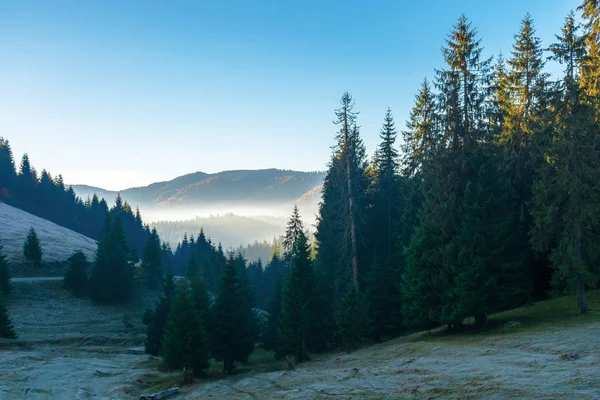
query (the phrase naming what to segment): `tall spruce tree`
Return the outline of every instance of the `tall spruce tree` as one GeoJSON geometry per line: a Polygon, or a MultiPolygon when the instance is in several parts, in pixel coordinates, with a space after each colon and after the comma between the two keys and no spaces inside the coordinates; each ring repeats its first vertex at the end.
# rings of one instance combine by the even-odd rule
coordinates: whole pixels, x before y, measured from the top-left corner
{"type": "Polygon", "coordinates": [[[7,201],[15,189],[17,176],[16,173],[14,160],[10,144],[8,140],[0,136],[0,200],[7,201]]]}
{"type": "Polygon", "coordinates": [[[292,244],[288,241],[286,247],[290,249],[291,257],[291,264],[281,296],[281,317],[277,336],[278,350],[279,355],[292,355],[298,363],[308,360],[308,354],[312,347],[312,340],[319,317],[317,297],[317,286],[310,255],[310,245],[299,217],[297,207],[294,207],[294,211],[289,221],[285,239],[294,236],[292,244]]]}
{"type": "Polygon", "coordinates": [[[40,242],[35,231],[33,227],[31,227],[26,237],[23,248],[23,253],[26,260],[32,263],[37,266],[40,266],[42,258],[42,250],[40,242]]]}
{"type": "Polygon", "coordinates": [[[152,229],[151,234],[147,241],[143,254],[142,267],[149,287],[154,288],[158,287],[163,276],[162,267],[162,260],[161,258],[162,254],[160,240],[156,231],[156,229],[152,229]]]}
{"type": "Polygon", "coordinates": [[[163,341],[163,356],[164,362],[169,368],[174,369],[191,368],[196,376],[201,376],[209,365],[209,354],[205,329],[202,323],[202,319],[195,308],[191,290],[186,281],[181,281],[178,286],[168,318],[163,341]]]}
{"type": "Polygon", "coordinates": [[[17,335],[15,332],[13,324],[7,306],[4,301],[0,300],[0,337],[10,339],[16,339],[17,335]]]}
{"type": "Polygon", "coordinates": [[[544,268],[546,264],[540,254],[536,254],[528,243],[527,237],[532,225],[532,220],[526,204],[530,203],[534,172],[541,159],[534,149],[539,148],[544,127],[544,118],[547,107],[547,74],[543,72],[544,62],[540,39],[536,36],[536,32],[532,18],[528,13],[521,23],[520,32],[516,34],[511,57],[507,61],[507,67],[498,78],[500,107],[503,112],[503,126],[499,139],[499,143],[502,149],[502,167],[506,181],[507,190],[510,194],[513,238],[512,249],[521,256],[521,276],[514,275],[502,284],[513,288],[514,307],[528,298],[535,282],[535,294],[539,296],[543,295],[548,277],[544,268]]]}
{"type": "Polygon", "coordinates": [[[220,338],[212,343],[213,353],[216,359],[223,361],[224,373],[234,374],[235,362],[247,358],[247,348],[253,344],[251,331],[252,327],[252,310],[247,301],[245,290],[242,286],[238,267],[233,256],[230,255],[221,279],[221,284],[215,307],[214,322],[216,331],[220,338]]]}
{"type": "Polygon", "coordinates": [[[545,161],[533,190],[533,206],[534,228],[531,236],[533,244],[540,250],[549,250],[556,281],[566,281],[576,288],[577,294],[577,311],[584,314],[588,309],[585,293],[585,284],[595,285],[600,277],[597,261],[600,256],[599,220],[597,210],[600,205],[598,185],[600,181],[600,168],[597,162],[600,152],[600,126],[596,118],[592,100],[588,96],[582,82],[581,70],[589,67],[584,58],[579,58],[583,52],[577,29],[572,17],[568,17],[561,36],[557,36],[558,43],[551,47],[554,59],[567,66],[567,72],[561,83],[560,92],[555,100],[553,124],[555,135],[546,150],[545,161]]]}
{"type": "Polygon", "coordinates": [[[490,249],[471,247],[473,251],[482,252],[465,259],[461,252],[461,247],[475,231],[490,229],[481,219],[467,230],[461,224],[466,219],[473,220],[470,215],[479,213],[474,203],[463,207],[467,189],[475,185],[481,172],[480,157],[482,143],[489,142],[488,114],[489,110],[488,99],[490,80],[490,60],[481,59],[482,48],[474,30],[466,17],[462,16],[447,39],[443,54],[448,67],[439,71],[436,85],[440,91],[438,103],[443,131],[443,136],[434,150],[435,162],[429,161],[423,166],[424,182],[420,226],[413,237],[406,253],[407,264],[403,279],[404,309],[408,322],[413,324],[435,322],[460,326],[464,317],[473,316],[480,321],[485,320],[485,312],[467,305],[472,297],[484,298],[483,292],[490,286],[477,287],[478,278],[492,272],[480,259],[487,259],[490,249]],[[460,272],[466,268],[472,271],[471,276],[460,272]]]}
{"type": "Polygon", "coordinates": [[[402,325],[400,282],[401,267],[403,263],[400,250],[403,242],[399,225],[404,204],[404,194],[402,188],[401,178],[398,174],[399,156],[395,148],[396,132],[391,112],[388,108],[380,135],[382,141],[376,154],[372,187],[372,204],[370,212],[370,226],[369,233],[371,237],[373,255],[372,266],[367,283],[367,295],[372,326],[371,333],[376,341],[380,340],[382,335],[397,333],[402,325]]]}

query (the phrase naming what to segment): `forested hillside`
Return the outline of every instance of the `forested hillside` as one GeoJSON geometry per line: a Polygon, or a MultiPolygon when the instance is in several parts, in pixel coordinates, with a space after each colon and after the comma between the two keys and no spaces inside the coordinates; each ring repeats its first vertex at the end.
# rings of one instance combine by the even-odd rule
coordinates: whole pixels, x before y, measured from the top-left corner
{"type": "Polygon", "coordinates": [[[150,235],[149,228],[143,224],[139,209],[133,210],[128,203],[117,196],[114,204],[110,209],[106,201],[94,194],[84,200],[76,195],[72,187],[65,184],[61,175],[54,177],[44,169],[38,174],[37,170],[31,165],[28,155],[24,154],[17,172],[9,140],[0,137],[0,201],[21,209],[39,217],[43,218],[93,239],[98,239],[102,228],[108,215],[119,217],[123,225],[130,248],[140,255],[150,235]]]}

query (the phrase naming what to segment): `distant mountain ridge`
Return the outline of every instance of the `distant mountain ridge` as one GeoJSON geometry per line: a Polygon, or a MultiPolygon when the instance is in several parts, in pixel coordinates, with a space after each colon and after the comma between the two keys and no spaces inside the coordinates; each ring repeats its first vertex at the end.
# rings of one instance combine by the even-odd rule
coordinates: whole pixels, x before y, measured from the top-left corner
{"type": "MultiPolygon", "coordinates": [[[[251,206],[272,207],[286,209],[296,203],[307,210],[307,214],[314,214],[321,195],[321,188],[326,172],[307,172],[273,169],[262,170],[239,170],[225,171],[211,174],[202,172],[197,172],[184,175],[169,181],[158,182],[145,186],[126,189],[119,192],[122,198],[134,206],[138,205],[142,208],[181,208],[212,207],[251,206]]],[[[72,185],[77,195],[85,199],[95,193],[109,202],[113,201],[118,192],[85,185],[72,185]]]]}

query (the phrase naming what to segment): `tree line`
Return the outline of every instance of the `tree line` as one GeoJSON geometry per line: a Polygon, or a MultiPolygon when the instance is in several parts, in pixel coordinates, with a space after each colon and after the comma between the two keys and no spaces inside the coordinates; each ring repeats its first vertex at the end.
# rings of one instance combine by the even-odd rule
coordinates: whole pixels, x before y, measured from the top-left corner
{"type": "Polygon", "coordinates": [[[24,154],[17,172],[9,140],[0,136],[0,200],[8,204],[97,240],[104,224],[106,217],[110,212],[113,216],[117,213],[123,225],[132,252],[140,256],[150,235],[150,229],[143,223],[139,209],[133,210],[129,204],[118,196],[115,205],[110,210],[106,201],[95,195],[91,198],[83,199],[77,197],[71,186],[65,184],[62,175],[54,177],[45,169],[39,174],[31,164],[28,154],[24,154]]]}

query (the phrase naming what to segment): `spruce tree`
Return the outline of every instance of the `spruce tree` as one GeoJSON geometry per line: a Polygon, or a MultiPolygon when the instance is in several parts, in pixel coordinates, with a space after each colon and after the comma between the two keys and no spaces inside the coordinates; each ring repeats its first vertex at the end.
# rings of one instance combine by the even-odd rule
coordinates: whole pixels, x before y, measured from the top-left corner
{"type": "Polygon", "coordinates": [[[247,350],[249,346],[253,345],[251,332],[252,326],[252,311],[247,301],[246,293],[240,281],[239,269],[232,254],[223,272],[219,294],[215,306],[215,330],[218,334],[218,339],[212,343],[215,359],[223,361],[224,373],[233,374],[235,367],[235,362],[245,359],[248,355],[247,350]]]}
{"type": "Polygon", "coordinates": [[[172,271],[169,267],[163,281],[164,294],[159,299],[147,322],[147,335],[145,343],[145,352],[152,355],[157,356],[162,355],[163,349],[163,342],[165,329],[175,291],[175,283],[172,271]]]}
{"type": "Polygon", "coordinates": [[[581,85],[589,99],[596,99],[594,106],[597,112],[600,112],[600,106],[597,99],[600,94],[600,2],[597,0],[583,0],[578,9],[582,11],[582,17],[584,22],[585,32],[584,36],[586,56],[581,67],[581,85]]]}
{"type": "Polygon", "coordinates": [[[557,37],[559,42],[552,46],[553,58],[568,67],[556,99],[553,123],[554,137],[546,148],[545,161],[533,190],[533,209],[534,227],[531,237],[533,245],[538,249],[550,251],[550,260],[554,269],[555,282],[566,281],[576,288],[577,296],[577,313],[586,313],[588,309],[585,293],[585,284],[596,285],[600,276],[597,261],[600,253],[597,209],[600,205],[598,185],[600,181],[600,168],[597,162],[600,151],[600,126],[595,116],[593,100],[589,98],[581,81],[583,68],[588,67],[580,57],[582,48],[576,26],[568,16],[562,35],[557,37]]]}
{"type": "Polygon", "coordinates": [[[42,250],[40,242],[35,231],[33,227],[31,227],[24,243],[23,252],[26,260],[33,263],[34,265],[39,266],[41,265],[42,255],[42,250]]]}
{"type": "Polygon", "coordinates": [[[88,261],[86,255],[81,251],[76,251],[68,258],[68,266],[64,278],[65,285],[71,292],[77,295],[81,295],[87,290],[88,282],[88,272],[87,274],[88,261]]]}
{"type": "Polygon", "coordinates": [[[350,282],[347,287],[345,294],[341,300],[340,313],[338,318],[339,334],[343,345],[347,351],[355,350],[360,344],[364,342],[369,332],[369,324],[368,307],[364,298],[358,290],[358,286],[354,283],[350,282]]]}
{"type": "Polygon", "coordinates": [[[207,339],[209,343],[213,340],[218,340],[218,338],[214,338],[213,326],[214,326],[212,315],[210,296],[207,287],[206,282],[202,274],[198,272],[191,280],[191,285],[193,301],[195,309],[199,316],[205,329],[207,339]]]}
{"type": "Polygon", "coordinates": [[[165,365],[172,369],[192,368],[195,376],[201,376],[209,365],[209,355],[206,336],[202,320],[195,307],[190,288],[186,282],[182,281],[178,286],[169,315],[165,331],[163,343],[163,357],[165,365]]]}
{"type": "Polygon", "coordinates": [[[275,356],[278,360],[282,355],[278,352],[277,341],[277,333],[280,327],[282,304],[282,284],[280,279],[276,283],[269,302],[268,310],[269,314],[267,328],[263,338],[263,349],[275,352],[275,356]]]}
{"type": "Polygon", "coordinates": [[[0,292],[5,294],[9,293],[11,289],[11,285],[10,281],[11,277],[6,258],[2,252],[2,246],[0,242],[0,292]]]}
{"type": "Polygon", "coordinates": [[[128,300],[132,294],[133,276],[133,268],[129,262],[127,241],[120,220],[118,216],[107,216],[104,229],[101,234],[90,278],[90,287],[92,297],[97,301],[105,303],[122,302],[128,300]]]}
{"type": "Polygon", "coordinates": [[[10,339],[16,339],[17,336],[14,330],[13,324],[10,317],[8,309],[5,303],[0,300],[0,337],[10,339]]]}
{"type": "Polygon", "coordinates": [[[0,200],[7,201],[16,188],[16,181],[17,177],[16,173],[14,160],[10,144],[8,140],[0,136],[0,200]]]}
{"type": "Polygon", "coordinates": [[[147,241],[143,254],[142,267],[149,287],[154,288],[158,287],[163,276],[161,253],[162,255],[160,240],[156,231],[156,229],[152,229],[150,236],[147,241]]]}
{"type": "Polygon", "coordinates": [[[298,363],[308,360],[308,354],[313,345],[312,341],[317,325],[319,314],[316,289],[317,285],[310,256],[310,246],[301,223],[291,223],[300,218],[295,207],[285,237],[290,237],[295,228],[294,243],[289,243],[289,248],[294,249],[291,258],[291,265],[281,296],[281,317],[277,337],[278,348],[277,352],[282,355],[292,355],[298,363]]]}

